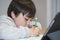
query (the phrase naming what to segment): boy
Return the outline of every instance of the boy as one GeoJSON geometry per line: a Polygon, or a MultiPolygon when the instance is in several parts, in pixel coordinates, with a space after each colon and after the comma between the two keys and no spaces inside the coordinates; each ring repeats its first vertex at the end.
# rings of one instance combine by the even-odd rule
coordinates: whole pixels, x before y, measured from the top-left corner
{"type": "Polygon", "coordinates": [[[40,30],[35,31],[36,34],[31,33],[31,31],[33,32],[35,29],[33,30],[30,30],[27,26],[29,25],[30,21],[34,18],[36,10],[35,7],[34,3],[30,0],[12,0],[8,8],[7,15],[9,16],[3,16],[5,15],[1,16],[0,17],[0,39],[17,39],[21,38],[30,37],[31,35],[35,36],[39,35],[38,31],[40,30]]]}

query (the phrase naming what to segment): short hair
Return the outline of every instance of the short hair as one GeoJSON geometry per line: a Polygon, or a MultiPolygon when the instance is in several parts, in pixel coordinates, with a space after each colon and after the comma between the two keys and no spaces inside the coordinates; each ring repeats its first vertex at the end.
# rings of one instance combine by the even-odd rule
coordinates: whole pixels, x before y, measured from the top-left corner
{"type": "Polygon", "coordinates": [[[13,11],[16,17],[21,13],[23,13],[23,15],[27,13],[29,14],[27,16],[30,18],[35,16],[36,10],[34,3],[30,0],[12,0],[8,8],[7,13],[8,16],[11,17],[11,12],[13,11]]]}

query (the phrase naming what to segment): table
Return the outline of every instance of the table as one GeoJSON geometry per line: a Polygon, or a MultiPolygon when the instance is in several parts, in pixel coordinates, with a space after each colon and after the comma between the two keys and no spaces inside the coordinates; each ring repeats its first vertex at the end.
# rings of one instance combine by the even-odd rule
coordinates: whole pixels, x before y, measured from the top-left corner
{"type": "Polygon", "coordinates": [[[40,39],[44,36],[43,35],[39,35],[41,36],[35,37],[26,38],[22,39],[17,39],[20,40],[42,40],[40,39]]]}

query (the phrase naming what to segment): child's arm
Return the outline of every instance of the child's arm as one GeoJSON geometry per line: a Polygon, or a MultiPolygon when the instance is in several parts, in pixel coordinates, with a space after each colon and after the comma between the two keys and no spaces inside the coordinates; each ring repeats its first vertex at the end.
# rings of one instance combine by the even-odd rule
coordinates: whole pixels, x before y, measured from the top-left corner
{"type": "Polygon", "coordinates": [[[5,23],[1,23],[0,26],[0,39],[14,39],[12,40],[17,39],[28,37],[29,37],[29,29],[27,28],[19,27],[21,28],[14,27],[10,25],[9,27],[9,25],[5,23]]]}

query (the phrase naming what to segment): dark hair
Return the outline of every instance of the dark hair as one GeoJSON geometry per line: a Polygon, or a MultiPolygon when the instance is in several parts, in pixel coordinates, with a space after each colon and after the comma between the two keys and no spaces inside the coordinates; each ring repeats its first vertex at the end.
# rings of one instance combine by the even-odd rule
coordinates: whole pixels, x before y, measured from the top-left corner
{"type": "Polygon", "coordinates": [[[16,17],[21,13],[23,13],[23,15],[27,13],[29,14],[27,16],[30,18],[35,16],[36,9],[34,3],[30,0],[12,0],[8,8],[7,14],[10,18],[11,16],[11,12],[13,11],[16,17]]]}

